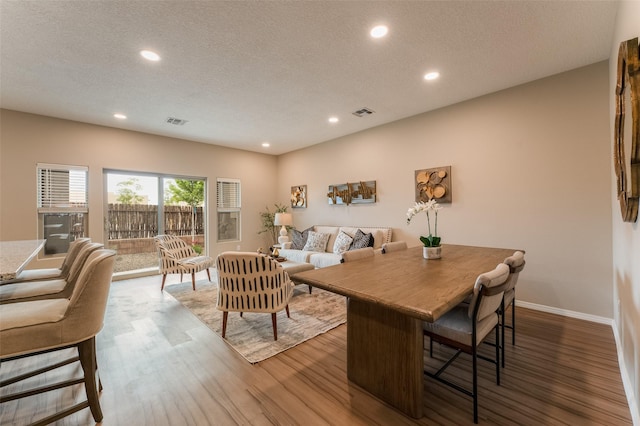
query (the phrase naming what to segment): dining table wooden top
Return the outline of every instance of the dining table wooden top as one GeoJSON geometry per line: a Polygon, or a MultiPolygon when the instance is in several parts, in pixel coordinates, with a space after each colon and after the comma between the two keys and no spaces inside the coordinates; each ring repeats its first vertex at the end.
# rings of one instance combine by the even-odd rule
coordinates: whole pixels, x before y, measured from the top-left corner
{"type": "Polygon", "coordinates": [[[15,278],[24,268],[37,254],[45,244],[46,240],[40,239],[37,240],[0,241],[0,281],[10,280],[15,278]]]}
{"type": "Polygon", "coordinates": [[[471,294],[478,275],[492,270],[507,257],[512,255],[517,249],[494,248],[446,244],[442,246],[442,255],[440,259],[424,259],[421,246],[384,254],[377,254],[372,257],[332,266],[294,274],[296,282],[303,283],[362,301],[382,305],[406,315],[430,322],[436,320],[471,294]]]}

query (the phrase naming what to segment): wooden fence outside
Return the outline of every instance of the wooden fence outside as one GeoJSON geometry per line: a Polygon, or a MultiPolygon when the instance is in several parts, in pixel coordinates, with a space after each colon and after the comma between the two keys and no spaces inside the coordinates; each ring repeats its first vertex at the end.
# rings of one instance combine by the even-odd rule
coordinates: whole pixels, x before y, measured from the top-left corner
{"type": "MultiPolygon", "coordinates": [[[[158,235],[158,206],[154,205],[128,204],[108,204],[108,240],[152,238],[158,235]]],[[[179,236],[190,236],[192,232],[192,206],[164,206],[164,233],[179,236]]],[[[195,224],[195,235],[204,235],[203,207],[196,207],[195,224]]]]}

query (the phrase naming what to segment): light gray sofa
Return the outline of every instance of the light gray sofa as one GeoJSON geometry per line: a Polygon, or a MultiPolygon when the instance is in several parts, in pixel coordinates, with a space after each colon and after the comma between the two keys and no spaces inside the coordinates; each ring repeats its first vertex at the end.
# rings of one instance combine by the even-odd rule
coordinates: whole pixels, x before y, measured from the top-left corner
{"type": "Polygon", "coordinates": [[[386,227],[366,227],[344,226],[336,226],[314,225],[311,229],[315,232],[328,234],[330,235],[324,252],[316,251],[309,251],[291,248],[292,242],[285,243],[285,247],[279,250],[280,255],[291,261],[302,263],[309,263],[319,268],[340,264],[341,254],[334,252],[334,247],[338,234],[343,231],[350,236],[353,237],[359,229],[366,234],[371,233],[374,239],[373,247],[376,252],[380,252],[382,244],[392,241],[392,228],[386,227]]]}

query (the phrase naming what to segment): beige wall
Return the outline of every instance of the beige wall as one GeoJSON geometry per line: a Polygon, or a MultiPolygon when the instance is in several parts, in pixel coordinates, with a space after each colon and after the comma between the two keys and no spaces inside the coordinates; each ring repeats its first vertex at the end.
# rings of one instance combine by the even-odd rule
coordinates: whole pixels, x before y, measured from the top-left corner
{"type": "Polygon", "coordinates": [[[453,201],[440,212],[439,231],[444,243],[481,245],[526,249],[527,266],[518,288],[518,298],[531,303],[608,318],[613,318],[611,273],[612,269],[610,179],[611,172],[608,97],[608,64],[596,64],[328,142],[279,157],[279,198],[286,201],[288,187],[308,184],[308,209],[294,209],[294,225],[303,229],[313,224],[381,225],[394,227],[394,240],[405,240],[411,245],[419,245],[418,236],[425,233],[427,218],[420,218],[407,227],[405,213],[414,201],[414,170],[451,165],[453,201]],[[360,180],[377,180],[378,200],[374,205],[328,206],[326,196],[328,185],[360,180]]]}
{"type": "MultiPolygon", "coordinates": [[[[214,256],[221,251],[236,249],[239,243],[242,250],[254,250],[265,243],[259,235],[260,219],[257,212],[273,204],[276,189],[269,183],[275,180],[277,159],[273,156],[248,152],[182,140],[5,110],[1,110],[0,147],[0,240],[35,239],[37,235],[35,176],[36,162],[81,165],[89,166],[89,236],[96,241],[103,242],[103,168],[142,172],[155,172],[208,178],[209,213],[207,224],[210,230],[215,230],[217,225],[215,210],[215,183],[217,177],[238,178],[242,180],[242,242],[215,244],[216,232],[210,232],[209,254],[214,256]]],[[[52,261],[40,261],[29,266],[40,267],[50,265],[52,261]]]]}
{"type": "MultiPolygon", "coordinates": [[[[636,423],[640,425],[640,260],[640,220],[632,224],[622,222],[619,204],[616,198],[615,174],[611,174],[613,221],[612,226],[613,246],[614,318],[621,359],[621,369],[626,382],[627,393],[630,397],[630,404],[636,423]]],[[[610,89],[610,114],[612,126],[615,109],[614,93],[616,82],[618,49],[620,42],[640,36],[640,1],[625,1],[620,3],[616,23],[616,29],[611,50],[609,65],[610,75],[609,79],[610,89]]]]}

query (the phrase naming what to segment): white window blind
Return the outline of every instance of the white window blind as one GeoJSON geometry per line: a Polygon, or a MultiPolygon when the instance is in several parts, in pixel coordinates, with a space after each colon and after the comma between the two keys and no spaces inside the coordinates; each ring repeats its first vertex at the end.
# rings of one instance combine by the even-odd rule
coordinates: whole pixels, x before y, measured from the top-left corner
{"type": "Polygon", "coordinates": [[[87,184],[88,168],[81,166],[74,166],[38,163],[37,166],[37,202],[38,212],[88,212],[87,184]]]}
{"type": "Polygon", "coordinates": [[[240,180],[233,179],[217,178],[217,205],[218,211],[238,211],[241,207],[241,189],[240,180]]]}

